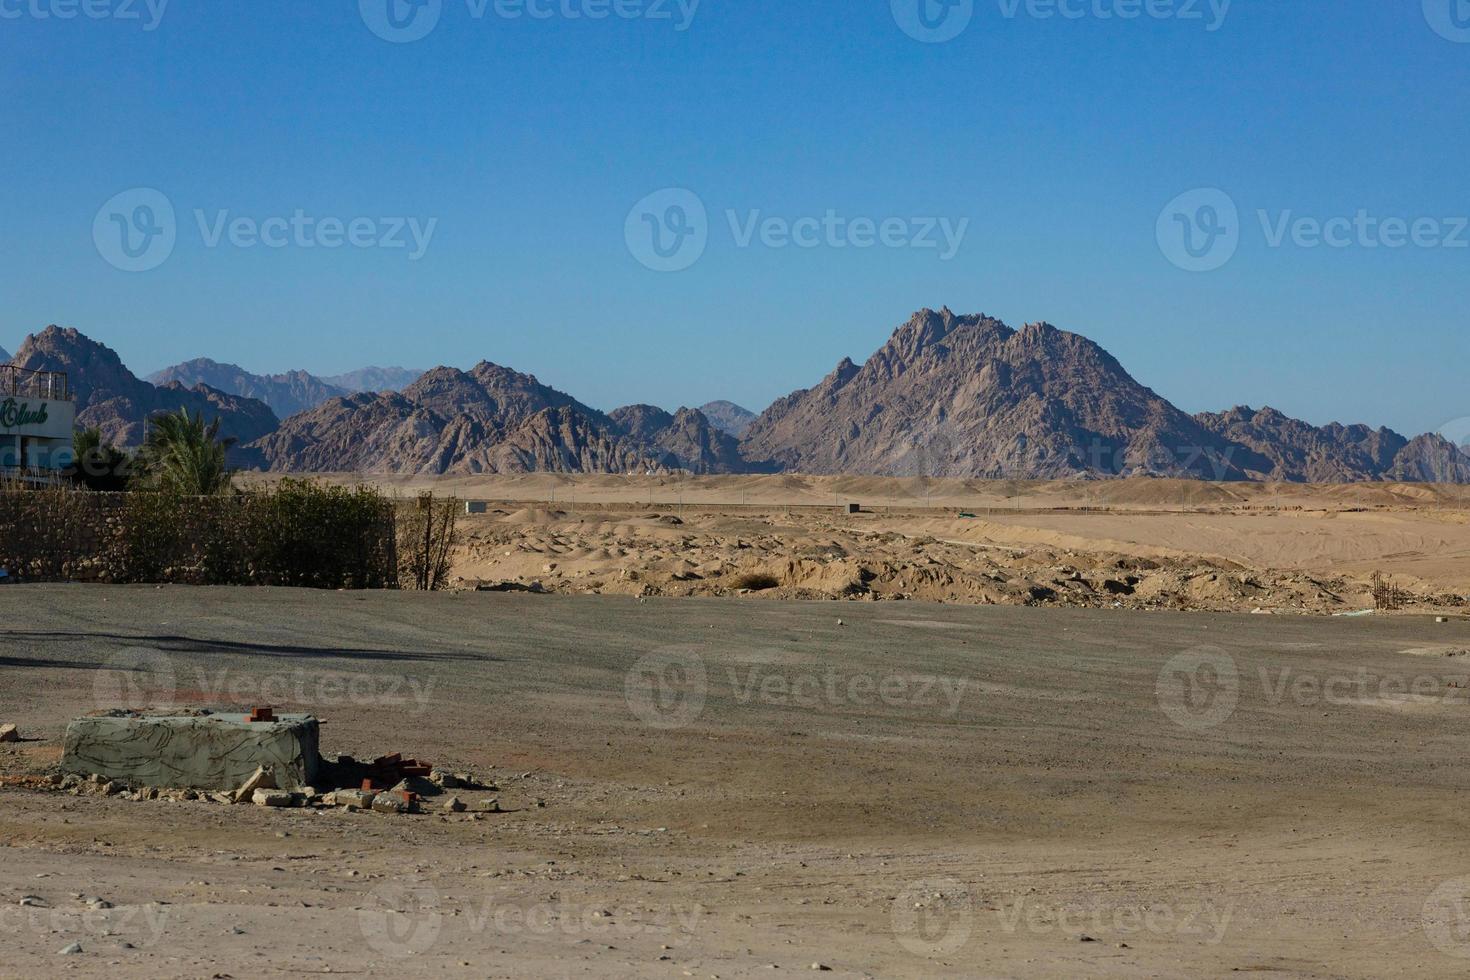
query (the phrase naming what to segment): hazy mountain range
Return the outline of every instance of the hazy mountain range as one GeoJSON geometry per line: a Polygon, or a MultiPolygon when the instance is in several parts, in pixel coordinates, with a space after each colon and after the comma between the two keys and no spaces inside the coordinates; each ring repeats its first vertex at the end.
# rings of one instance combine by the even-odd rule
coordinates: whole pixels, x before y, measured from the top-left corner
{"type": "Polygon", "coordinates": [[[557,472],[831,473],[984,478],[1093,478],[1154,475],[1226,480],[1470,482],[1470,456],[1440,435],[1405,437],[1388,429],[1357,425],[1313,426],[1268,408],[1188,415],[1131,377],[1116,359],[1087,338],[1038,322],[1017,330],[985,315],[958,316],[947,310],[920,310],[860,366],[846,357],[817,385],[781,398],[758,416],[727,401],[670,412],[652,405],[631,405],[605,413],[512,368],[484,362],[467,371],[444,366],[425,372],[376,368],[325,379],[299,371],[264,377],[202,358],[156,373],[152,383],[134,377],[111,350],[74,331],[52,327],[27,339],[15,359],[25,367],[66,370],[79,397],[80,424],[96,425],[118,444],[137,445],[151,412],[181,406],[221,417],[225,431],[241,440],[237,458],[245,464],[283,472],[359,472],[407,474],[557,472]]]}
{"type": "Polygon", "coordinates": [[[423,372],[399,368],[367,368],[332,378],[321,378],[300,370],[274,375],[255,375],[233,364],[223,364],[207,358],[199,358],[158,371],[148,377],[150,383],[161,385],[176,381],[188,387],[203,384],[213,388],[264,402],[282,419],[313,408],[329,399],[363,391],[396,391],[416,380],[423,372]]]}

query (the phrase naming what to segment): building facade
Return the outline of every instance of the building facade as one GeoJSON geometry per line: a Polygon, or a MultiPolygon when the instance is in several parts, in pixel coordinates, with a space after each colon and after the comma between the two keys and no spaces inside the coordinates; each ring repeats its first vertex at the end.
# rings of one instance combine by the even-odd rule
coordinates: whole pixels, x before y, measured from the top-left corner
{"type": "Polygon", "coordinates": [[[0,470],[12,472],[52,472],[64,469],[73,463],[72,435],[75,425],[75,404],[65,373],[30,371],[8,365],[0,365],[0,470]]]}

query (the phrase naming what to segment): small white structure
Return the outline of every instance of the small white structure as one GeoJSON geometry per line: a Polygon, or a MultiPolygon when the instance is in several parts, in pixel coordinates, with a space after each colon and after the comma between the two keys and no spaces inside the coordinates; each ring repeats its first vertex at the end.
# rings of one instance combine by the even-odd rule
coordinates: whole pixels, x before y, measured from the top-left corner
{"type": "Polygon", "coordinates": [[[31,371],[8,365],[0,365],[0,471],[59,471],[73,464],[72,436],[75,425],[75,404],[65,373],[31,371]]]}
{"type": "Polygon", "coordinates": [[[465,515],[481,515],[488,513],[488,503],[485,501],[477,501],[471,500],[465,502],[465,515]]]}

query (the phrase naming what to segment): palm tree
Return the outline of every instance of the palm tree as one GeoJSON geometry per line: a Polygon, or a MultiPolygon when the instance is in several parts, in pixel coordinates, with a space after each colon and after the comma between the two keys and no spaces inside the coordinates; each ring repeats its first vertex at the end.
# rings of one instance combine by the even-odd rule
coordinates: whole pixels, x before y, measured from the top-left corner
{"type": "Polygon", "coordinates": [[[125,491],[128,487],[131,463],[130,456],[109,443],[104,442],[101,431],[95,427],[73,431],[73,452],[74,462],[68,473],[75,482],[95,491],[116,492],[125,491]]]}
{"type": "Polygon", "coordinates": [[[182,406],[177,412],[158,415],[152,419],[144,447],[150,484],[157,490],[187,496],[211,496],[228,491],[231,481],[231,474],[227,464],[227,449],[235,443],[234,438],[219,439],[219,418],[206,425],[201,414],[191,416],[182,406]]]}

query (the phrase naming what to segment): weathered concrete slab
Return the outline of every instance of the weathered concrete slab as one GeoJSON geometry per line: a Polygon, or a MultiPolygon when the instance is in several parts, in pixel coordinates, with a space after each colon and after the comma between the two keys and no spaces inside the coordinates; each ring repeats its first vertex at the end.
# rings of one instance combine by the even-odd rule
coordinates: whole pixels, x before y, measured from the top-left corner
{"type": "Polygon", "coordinates": [[[224,790],[239,788],[260,766],[273,771],[277,789],[294,790],[315,783],[319,765],[319,726],[316,718],[306,715],[287,715],[271,722],[249,722],[247,714],[221,714],[152,717],[127,714],[78,718],[68,725],[62,764],[65,771],[100,775],[139,786],[224,790]]]}

